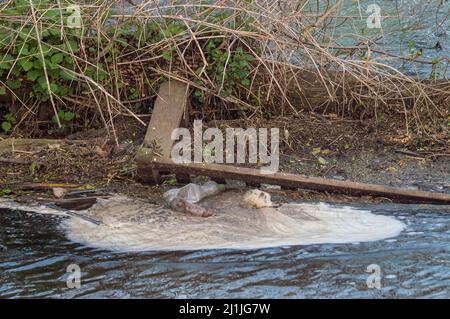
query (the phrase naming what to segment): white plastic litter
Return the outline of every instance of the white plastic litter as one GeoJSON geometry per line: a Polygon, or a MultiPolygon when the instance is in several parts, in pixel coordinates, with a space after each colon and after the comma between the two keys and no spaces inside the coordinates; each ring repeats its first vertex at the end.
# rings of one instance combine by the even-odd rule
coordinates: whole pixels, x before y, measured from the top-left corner
{"type": "Polygon", "coordinates": [[[172,189],[164,193],[163,197],[166,203],[170,204],[174,198],[179,198],[184,200],[192,204],[197,203],[203,199],[210,196],[217,195],[225,189],[224,185],[215,183],[214,181],[209,181],[204,184],[200,185],[193,183],[188,184],[180,188],[172,189]]]}

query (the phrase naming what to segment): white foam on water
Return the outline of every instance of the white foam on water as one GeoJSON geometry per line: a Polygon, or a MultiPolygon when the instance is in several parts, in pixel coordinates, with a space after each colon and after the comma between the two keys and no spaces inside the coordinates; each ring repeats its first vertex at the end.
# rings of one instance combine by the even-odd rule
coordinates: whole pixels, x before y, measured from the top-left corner
{"type": "MultiPolygon", "coordinates": [[[[397,236],[405,227],[403,223],[391,217],[373,214],[369,211],[356,209],[351,207],[336,207],[326,204],[285,204],[278,208],[269,208],[255,209],[241,205],[243,192],[231,191],[205,200],[200,204],[216,210],[215,216],[207,218],[197,217],[174,212],[162,206],[118,195],[107,199],[100,199],[91,209],[79,212],[103,223],[98,225],[77,217],[70,217],[62,221],[61,226],[70,240],[92,247],[118,251],[125,251],[225,249],[254,249],[284,246],[335,243],[350,243],[380,240],[397,236]]],[[[39,205],[28,205],[15,203],[11,201],[0,201],[0,207],[50,214],[65,215],[59,211],[39,205]]]]}
{"type": "Polygon", "coordinates": [[[54,208],[48,207],[42,204],[34,202],[26,203],[17,202],[7,198],[0,198],[0,208],[12,210],[19,210],[25,212],[45,214],[61,216],[67,215],[61,210],[54,208]]]}

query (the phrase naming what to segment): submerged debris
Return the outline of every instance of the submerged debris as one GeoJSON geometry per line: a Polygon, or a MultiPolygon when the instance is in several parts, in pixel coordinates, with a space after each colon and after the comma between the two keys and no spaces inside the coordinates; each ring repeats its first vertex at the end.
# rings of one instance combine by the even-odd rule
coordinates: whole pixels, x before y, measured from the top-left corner
{"type": "Polygon", "coordinates": [[[246,204],[250,207],[256,208],[273,207],[278,207],[272,203],[270,194],[266,192],[255,189],[246,192],[243,199],[245,204],[246,204]]]}
{"type": "Polygon", "coordinates": [[[195,204],[207,197],[217,195],[225,189],[224,185],[220,185],[213,181],[209,181],[202,185],[199,185],[194,183],[190,183],[180,188],[172,189],[164,193],[163,198],[172,210],[201,217],[211,217],[215,212],[211,209],[207,209],[195,204]]]}

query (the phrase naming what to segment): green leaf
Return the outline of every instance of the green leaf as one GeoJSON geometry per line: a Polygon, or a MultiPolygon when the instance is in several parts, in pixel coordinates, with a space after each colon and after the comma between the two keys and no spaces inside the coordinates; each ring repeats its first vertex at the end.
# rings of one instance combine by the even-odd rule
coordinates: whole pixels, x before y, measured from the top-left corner
{"type": "Polygon", "coordinates": [[[18,12],[23,13],[27,12],[29,8],[29,2],[26,0],[15,0],[14,2],[16,10],[18,10],[18,12]]]}
{"type": "Polygon", "coordinates": [[[20,81],[16,79],[17,80],[9,80],[5,83],[12,89],[17,89],[21,88],[22,85],[20,81]]]}
{"type": "Polygon", "coordinates": [[[78,78],[75,75],[65,70],[63,70],[60,74],[61,78],[68,81],[76,80],[78,78]]]}
{"type": "Polygon", "coordinates": [[[166,38],[171,37],[172,34],[171,34],[170,30],[165,29],[161,29],[163,30],[160,30],[160,34],[164,37],[166,38]]]}
{"type": "Polygon", "coordinates": [[[45,17],[50,17],[48,18],[59,16],[60,12],[60,10],[58,9],[48,9],[44,14],[45,17]]]}
{"type": "Polygon", "coordinates": [[[35,81],[41,74],[41,71],[34,69],[29,71],[28,71],[26,75],[27,79],[31,81],[35,81]]]}
{"type": "Polygon", "coordinates": [[[255,57],[254,56],[250,54],[246,54],[245,56],[244,54],[245,59],[249,62],[251,62],[255,60],[255,57]]]}
{"type": "Polygon", "coordinates": [[[0,95],[5,95],[6,93],[6,88],[4,86],[0,86],[0,95]]]}
{"type": "Polygon", "coordinates": [[[54,70],[58,68],[57,64],[52,63],[50,60],[46,59],[45,62],[45,66],[46,64],[47,69],[52,70],[54,70]]]}
{"type": "Polygon", "coordinates": [[[318,161],[320,165],[326,165],[327,163],[327,161],[322,157],[318,157],[318,161]]]}
{"type": "Polygon", "coordinates": [[[0,190],[0,196],[3,196],[8,195],[12,193],[12,189],[8,188],[4,188],[0,190]]]}
{"type": "Polygon", "coordinates": [[[13,125],[9,122],[5,121],[6,122],[3,122],[1,126],[4,132],[7,133],[11,130],[12,126],[13,125]]]}
{"type": "Polygon", "coordinates": [[[59,88],[59,95],[62,96],[67,96],[65,95],[69,94],[70,89],[67,87],[63,87],[65,86],[59,88]]]}
{"type": "Polygon", "coordinates": [[[12,113],[10,113],[12,112],[8,113],[4,116],[5,120],[13,124],[16,123],[16,119],[12,113]]]}
{"type": "Polygon", "coordinates": [[[10,63],[5,62],[1,62],[1,58],[0,61],[0,69],[7,70],[9,70],[11,67],[10,63]]]}
{"type": "Polygon", "coordinates": [[[63,53],[58,53],[54,55],[51,58],[52,65],[53,64],[59,64],[63,61],[64,57],[63,53]]]}
{"type": "Polygon", "coordinates": [[[20,53],[20,55],[24,55],[25,56],[29,54],[29,52],[28,45],[27,44],[23,45],[20,49],[19,51],[18,49],[18,53],[20,53]]]}
{"type": "Polygon", "coordinates": [[[33,67],[36,69],[42,69],[42,63],[40,59],[36,59],[34,62],[33,67]]]}
{"type": "Polygon", "coordinates": [[[37,163],[33,161],[31,164],[29,170],[30,168],[30,175],[33,176],[34,176],[36,172],[38,169],[39,168],[37,163]]]}
{"type": "Polygon", "coordinates": [[[239,64],[241,67],[245,67],[249,66],[248,62],[245,60],[241,60],[240,59],[239,64]]]}
{"type": "Polygon", "coordinates": [[[45,76],[41,76],[39,77],[38,77],[37,81],[42,89],[47,89],[47,82],[45,76]]]}
{"type": "Polygon", "coordinates": [[[249,79],[245,79],[241,81],[241,84],[246,87],[250,86],[250,80],[249,79]]]}
{"type": "Polygon", "coordinates": [[[412,51],[413,52],[414,47],[416,43],[414,40],[410,40],[409,42],[408,40],[408,48],[411,54],[412,51]]]}
{"type": "Polygon", "coordinates": [[[317,147],[319,148],[313,148],[312,154],[314,155],[318,155],[321,151],[321,147],[317,147]]]}
{"type": "Polygon", "coordinates": [[[71,49],[74,53],[78,51],[78,45],[76,41],[74,40],[69,40],[69,45],[71,49]]]}
{"type": "Polygon", "coordinates": [[[164,50],[162,53],[163,58],[167,61],[170,61],[171,59],[171,55],[170,51],[164,50]]]}
{"type": "Polygon", "coordinates": [[[24,60],[23,62],[22,60],[20,64],[24,70],[25,71],[27,72],[28,71],[32,68],[34,63],[29,60],[24,60]]]}
{"type": "Polygon", "coordinates": [[[64,116],[64,120],[67,121],[71,121],[75,118],[75,114],[72,112],[66,112],[64,116]]]}
{"type": "Polygon", "coordinates": [[[4,69],[7,70],[11,68],[11,63],[14,59],[11,55],[7,54],[8,55],[0,55],[0,69],[4,69]]]}
{"type": "Polygon", "coordinates": [[[59,86],[55,83],[51,83],[50,86],[50,88],[53,93],[57,93],[59,89],[59,86]]]}
{"type": "Polygon", "coordinates": [[[171,178],[164,181],[163,184],[169,185],[173,186],[177,184],[177,180],[176,177],[171,177],[171,178]]]}

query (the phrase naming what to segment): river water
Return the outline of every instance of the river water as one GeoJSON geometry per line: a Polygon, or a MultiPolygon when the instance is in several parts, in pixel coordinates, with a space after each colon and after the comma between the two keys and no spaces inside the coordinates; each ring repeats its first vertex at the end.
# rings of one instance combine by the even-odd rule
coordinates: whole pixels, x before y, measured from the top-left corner
{"type": "Polygon", "coordinates": [[[140,298],[256,298],[260,297],[281,298],[446,298],[450,297],[450,206],[412,205],[390,205],[367,205],[356,207],[370,210],[373,214],[390,216],[405,224],[406,228],[396,237],[376,241],[333,244],[286,246],[250,250],[228,249],[207,249],[183,251],[116,252],[109,250],[89,247],[69,240],[61,224],[67,217],[6,210],[0,210],[0,297],[7,298],[25,297],[98,298],[114,297],[119,298],[133,297],[140,298]],[[67,288],[67,267],[72,264],[80,265],[81,271],[81,288],[67,288]],[[380,282],[378,288],[372,284],[380,282]]]}
{"type": "MultiPolygon", "coordinates": [[[[280,1],[277,7],[271,6],[275,13],[278,8],[286,13],[297,12],[301,8],[301,13],[307,17],[301,23],[310,24],[315,22],[314,17],[332,7],[337,3],[342,3],[332,14],[324,29],[319,34],[326,35],[323,39],[317,34],[318,40],[325,48],[331,44],[326,40],[330,35],[334,40],[331,46],[351,47],[369,43],[372,59],[395,68],[407,75],[424,79],[431,78],[445,78],[448,74],[448,58],[450,50],[450,1],[446,0],[375,0],[313,1],[306,0],[302,1],[280,1]],[[371,20],[375,16],[380,17],[380,20],[371,20]],[[381,50],[389,55],[379,54],[381,50]],[[379,24],[369,22],[379,21],[379,24]],[[438,64],[433,66],[432,61],[438,64]]],[[[154,2],[146,2],[147,13],[154,14],[164,11],[163,7],[173,2],[166,0],[160,0],[157,7],[154,2]]],[[[179,6],[175,15],[186,15],[188,11],[181,5],[191,1],[175,1],[179,6]]],[[[122,9],[129,14],[139,10],[125,3],[125,8],[119,7],[116,13],[122,13],[122,9]]],[[[300,61],[295,62],[304,67],[302,60],[310,61],[307,57],[301,55],[300,61]]],[[[339,51],[330,49],[331,53],[339,55],[339,51]]],[[[202,3],[215,3],[215,1],[203,1],[202,3]]],[[[145,1],[138,0],[134,3],[141,3],[145,1]]],[[[358,60],[356,56],[351,58],[358,60]]]]}
{"type": "MultiPolygon", "coordinates": [[[[450,298],[450,207],[444,206],[390,204],[355,206],[355,208],[370,210],[373,214],[390,216],[407,226],[398,236],[365,242],[308,244],[246,249],[216,249],[128,251],[106,249],[71,240],[63,226],[68,221],[67,217],[29,213],[14,210],[0,209],[0,298],[35,297],[87,298],[127,297],[146,298],[263,298],[450,298]],[[74,264],[81,268],[81,288],[67,288],[67,267],[74,264]],[[380,283],[379,288],[366,283],[380,283]],[[381,272],[369,273],[367,268],[381,272]]],[[[429,61],[449,54],[449,20],[445,19],[449,9],[449,2],[429,1],[430,5],[422,6],[419,1],[379,1],[383,15],[391,15],[383,25],[384,38],[379,44],[393,54],[407,55],[419,49],[425,51],[421,59],[429,61]],[[392,18],[397,11],[395,3],[399,4],[402,19],[392,18]],[[435,42],[440,42],[443,50],[434,49],[435,42]]],[[[431,65],[399,65],[394,61],[393,66],[405,69],[407,73],[428,77],[431,71],[431,65]]],[[[342,45],[352,44],[349,39],[343,38],[342,45]]],[[[363,13],[368,2],[361,0],[363,13]]],[[[345,14],[356,14],[354,10],[348,9],[345,14]]],[[[354,31],[360,26],[349,25],[354,31]]]]}

